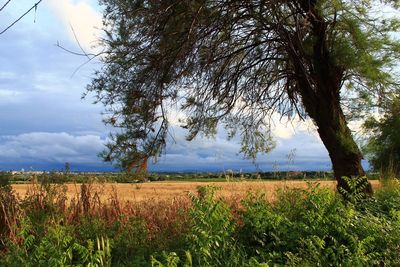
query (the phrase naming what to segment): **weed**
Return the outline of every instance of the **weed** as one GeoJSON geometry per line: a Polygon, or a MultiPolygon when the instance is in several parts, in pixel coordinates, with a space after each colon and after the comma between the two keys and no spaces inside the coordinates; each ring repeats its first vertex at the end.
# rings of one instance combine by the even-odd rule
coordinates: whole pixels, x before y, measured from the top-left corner
{"type": "Polygon", "coordinates": [[[395,266],[399,266],[400,236],[400,183],[396,180],[386,180],[372,198],[362,198],[362,178],[350,180],[349,188],[357,189],[347,193],[346,200],[339,194],[318,184],[310,184],[304,189],[294,189],[284,188],[278,191],[273,201],[268,201],[264,192],[250,193],[240,203],[238,198],[216,198],[218,187],[213,186],[199,187],[197,194],[166,200],[153,198],[142,202],[122,202],[115,188],[104,198],[102,187],[88,182],[77,188],[77,193],[68,203],[64,185],[34,182],[25,198],[19,200],[7,184],[0,188],[0,227],[1,241],[0,266],[187,266],[395,266]]]}
{"type": "Polygon", "coordinates": [[[22,215],[21,209],[19,207],[17,198],[9,185],[5,181],[0,187],[0,251],[6,248],[6,239],[10,239],[16,241],[17,236],[15,227],[20,219],[22,215]]]}

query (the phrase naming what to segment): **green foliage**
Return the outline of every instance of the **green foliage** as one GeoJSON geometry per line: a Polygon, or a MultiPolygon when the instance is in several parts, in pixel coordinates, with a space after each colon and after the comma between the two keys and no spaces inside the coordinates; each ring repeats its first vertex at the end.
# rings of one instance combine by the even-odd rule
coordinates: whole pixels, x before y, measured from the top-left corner
{"type": "Polygon", "coordinates": [[[77,236],[82,240],[90,240],[88,239],[94,240],[98,235],[98,233],[103,233],[106,231],[107,227],[107,223],[103,219],[95,217],[83,217],[77,225],[76,229],[75,230],[77,236]]]}
{"type": "Polygon", "coordinates": [[[34,226],[32,230],[36,232],[37,235],[41,236],[46,230],[46,226],[49,221],[56,220],[54,219],[62,216],[66,207],[65,205],[66,195],[67,186],[63,184],[52,184],[47,180],[43,180],[39,183],[33,182],[30,188],[30,193],[22,200],[20,204],[24,211],[26,216],[32,224],[34,226]]]}
{"type": "Polygon", "coordinates": [[[236,224],[229,208],[225,202],[221,199],[216,199],[214,195],[216,188],[210,187],[199,187],[199,196],[191,196],[193,207],[190,211],[190,216],[193,221],[193,225],[188,237],[189,250],[192,254],[194,266],[239,266],[243,265],[243,260],[241,250],[234,238],[236,224]]]}
{"type": "MultiPolygon", "coordinates": [[[[230,178],[241,180],[254,180],[258,179],[265,180],[279,180],[287,178],[294,179],[328,179],[333,180],[334,178],[332,172],[317,171],[311,171],[297,172],[289,171],[271,172],[259,172],[255,173],[238,171],[226,171],[221,173],[211,172],[198,172],[194,173],[190,172],[174,172],[148,173],[148,181],[162,181],[166,180],[173,181],[194,181],[213,182],[226,181],[227,174],[228,172],[230,178]]],[[[132,173],[120,172],[90,173],[75,173],[71,172],[68,176],[63,173],[46,173],[37,175],[33,175],[29,173],[25,173],[11,174],[7,172],[3,172],[3,183],[6,184],[27,183],[35,181],[44,184],[80,183],[78,184],[96,182],[101,183],[105,182],[128,183],[139,183],[143,181],[141,176],[132,173]]],[[[276,162],[276,167],[279,167],[280,162],[276,162]]],[[[281,162],[281,164],[286,164],[285,162],[281,162]]]]}
{"type": "Polygon", "coordinates": [[[44,173],[40,175],[35,175],[30,179],[37,180],[39,183],[44,184],[51,184],[49,183],[56,184],[61,184],[66,182],[69,181],[70,177],[69,176],[69,172],[65,172],[67,171],[63,172],[54,172],[44,173]]]}
{"type": "Polygon", "coordinates": [[[8,266],[61,266],[71,266],[104,267],[111,266],[111,249],[109,239],[97,238],[96,247],[93,241],[88,240],[86,246],[76,242],[71,234],[72,231],[66,227],[58,224],[54,224],[48,227],[44,236],[36,236],[31,234],[32,230],[32,226],[29,221],[24,221],[19,235],[23,242],[20,246],[14,246],[10,254],[4,259],[4,263],[8,266]]]}
{"type": "Polygon", "coordinates": [[[391,218],[400,211],[400,202],[398,201],[400,198],[400,181],[397,179],[392,179],[388,180],[383,180],[381,187],[374,195],[375,200],[371,205],[371,210],[374,206],[376,210],[375,212],[388,217],[391,218]]]}
{"type": "Polygon", "coordinates": [[[363,176],[355,177],[350,177],[343,176],[342,178],[343,182],[344,180],[345,186],[343,186],[338,189],[339,191],[346,200],[354,204],[355,204],[365,199],[366,195],[365,193],[365,189],[368,185],[368,181],[367,177],[363,176]]]}
{"type": "MultiPolygon", "coordinates": [[[[15,217],[13,228],[9,231],[2,232],[3,245],[0,249],[0,266],[152,266],[157,267],[228,266],[398,266],[400,262],[398,255],[400,248],[400,185],[398,180],[385,180],[373,196],[366,198],[360,196],[365,178],[350,179],[344,178],[348,183],[349,191],[341,195],[329,189],[321,187],[317,184],[311,184],[305,189],[291,189],[285,188],[277,191],[272,202],[268,202],[262,193],[250,193],[242,202],[240,208],[229,205],[224,199],[216,197],[216,187],[208,186],[198,188],[198,194],[190,196],[192,204],[189,210],[182,210],[190,219],[184,232],[182,226],[155,230],[149,227],[149,221],[155,218],[143,218],[138,214],[129,218],[122,214],[112,220],[109,213],[87,217],[83,213],[70,222],[59,212],[49,215],[48,210],[55,211],[49,207],[53,201],[45,201],[46,205],[37,205],[35,198],[30,198],[32,205],[28,208],[25,203],[14,202],[15,213],[7,213],[7,218],[15,217]],[[44,220],[37,220],[38,216],[31,216],[41,212],[45,213],[44,220]]],[[[176,223],[181,224],[181,217],[177,216],[176,223]]],[[[12,197],[13,191],[5,191],[12,197]]]]}
{"type": "Polygon", "coordinates": [[[244,202],[245,208],[243,215],[243,225],[240,236],[248,254],[255,257],[259,260],[272,264],[295,266],[357,266],[374,265],[384,263],[390,265],[398,261],[397,257],[393,257],[393,250],[397,250],[400,245],[399,239],[400,229],[395,222],[382,218],[380,214],[374,214],[359,207],[357,208],[345,202],[331,191],[312,186],[306,190],[286,190],[278,194],[276,202],[272,204],[266,203],[262,196],[251,196],[244,202]]]}
{"type": "Polygon", "coordinates": [[[183,265],[178,263],[181,263],[181,261],[177,254],[175,252],[171,252],[167,254],[166,252],[163,252],[161,257],[161,261],[157,260],[153,255],[151,258],[151,266],[154,267],[176,267],[180,266],[185,267],[191,267],[193,266],[192,259],[190,252],[186,251],[185,254],[186,259],[183,265]]]}
{"type": "Polygon", "coordinates": [[[2,188],[9,187],[10,183],[10,181],[12,177],[11,173],[6,172],[2,171],[0,171],[0,188],[2,188]]]}
{"type": "Polygon", "coordinates": [[[116,222],[110,227],[103,230],[114,237],[112,238],[113,256],[113,265],[122,266],[144,266],[149,265],[147,261],[153,251],[157,251],[157,242],[155,239],[153,246],[150,245],[148,231],[146,227],[146,223],[144,220],[137,218],[131,218],[125,222],[116,222]]]}
{"type": "Polygon", "coordinates": [[[380,171],[383,176],[396,176],[400,174],[400,97],[396,96],[390,103],[383,117],[379,120],[371,117],[364,125],[365,130],[371,135],[366,146],[364,148],[371,164],[375,171],[380,171]]]}

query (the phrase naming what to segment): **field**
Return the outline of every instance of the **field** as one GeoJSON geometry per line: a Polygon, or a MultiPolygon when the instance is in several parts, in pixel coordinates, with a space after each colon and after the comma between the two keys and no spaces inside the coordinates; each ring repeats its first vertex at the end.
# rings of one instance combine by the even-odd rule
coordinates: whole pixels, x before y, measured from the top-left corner
{"type": "MultiPolygon", "coordinates": [[[[323,187],[334,189],[337,186],[335,181],[314,180],[310,181],[287,180],[285,181],[254,181],[200,182],[192,182],[168,181],[130,184],[126,183],[99,183],[91,184],[91,188],[93,192],[97,192],[104,202],[111,195],[117,195],[120,201],[138,202],[148,200],[165,200],[177,197],[187,196],[189,192],[195,193],[198,187],[208,185],[221,189],[217,191],[217,196],[222,196],[228,199],[233,198],[244,198],[250,191],[255,192],[260,191],[266,194],[267,200],[272,200],[276,190],[280,188],[307,188],[307,183],[318,183],[323,187]]],[[[81,184],[65,184],[67,188],[67,194],[68,199],[72,199],[80,194],[81,184]]],[[[16,193],[22,198],[26,195],[27,191],[31,184],[14,184],[12,186],[16,193]]],[[[371,183],[376,188],[379,184],[379,180],[372,180],[371,183]]]]}
{"type": "Polygon", "coordinates": [[[163,181],[139,183],[96,182],[80,183],[62,183],[59,175],[40,177],[46,179],[31,179],[31,183],[9,184],[5,179],[0,185],[0,266],[152,266],[156,267],[231,266],[400,266],[400,184],[397,180],[381,182],[375,179],[371,181],[375,191],[374,196],[365,196],[356,189],[344,197],[335,190],[336,182],[328,180],[287,180],[277,181],[230,179],[224,182],[174,181],[163,181]]]}

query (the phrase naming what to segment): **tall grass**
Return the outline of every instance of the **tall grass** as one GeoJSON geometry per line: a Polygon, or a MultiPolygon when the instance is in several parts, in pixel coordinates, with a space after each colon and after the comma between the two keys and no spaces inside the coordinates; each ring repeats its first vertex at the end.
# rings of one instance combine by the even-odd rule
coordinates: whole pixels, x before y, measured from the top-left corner
{"type": "Polygon", "coordinates": [[[90,183],[82,184],[73,198],[67,199],[65,185],[34,181],[25,197],[20,199],[6,182],[0,188],[0,266],[287,266],[400,266],[400,184],[396,179],[385,181],[372,198],[360,198],[355,194],[344,199],[341,194],[312,183],[307,189],[281,189],[276,192],[273,201],[268,201],[263,192],[251,193],[241,200],[216,198],[217,187],[200,187],[197,194],[167,200],[153,199],[142,202],[122,202],[114,189],[105,199],[101,188],[90,183]]]}

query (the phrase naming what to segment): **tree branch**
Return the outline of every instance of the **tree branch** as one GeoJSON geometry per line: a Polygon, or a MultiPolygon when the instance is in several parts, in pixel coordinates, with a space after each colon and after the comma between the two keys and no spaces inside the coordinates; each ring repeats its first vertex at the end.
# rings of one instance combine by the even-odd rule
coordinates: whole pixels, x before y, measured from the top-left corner
{"type": "MultiPolygon", "coordinates": [[[[2,31],[1,30],[0,35],[3,34],[13,26],[25,16],[31,11],[34,9],[36,10],[38,5],[43,1],[41,0],[40,0],[36,3],[29,9],[17,19],[2,31]]],[[[3,6],[0,11],[8,4],[8,2],[4,5],[3,6]]]]}

